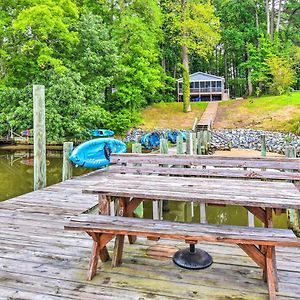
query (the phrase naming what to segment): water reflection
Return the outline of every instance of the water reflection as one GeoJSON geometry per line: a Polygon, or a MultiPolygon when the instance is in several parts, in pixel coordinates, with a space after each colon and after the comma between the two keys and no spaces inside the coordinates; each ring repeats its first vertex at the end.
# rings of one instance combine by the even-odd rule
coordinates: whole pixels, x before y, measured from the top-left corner
{"type": "MultiPolygon", "coordinates": [[[[17,151],[13,152],[0,150],[0,201],[2,201],[29,192],[33,190],[33,151],[17,151]]],[[[62,173],[62,153],[59,151],[47,151],[47,186],[51,185],[61,181],[62,173]]],[[[73,173],[75,177],[85,173],[89,170],[81,168],[74,168],[73,173]]]]}
{"type": "MultiPolygon", "coordinates": [[[[222,224],[227,225],[248,226],[248,215],[246,209],[242,207],[238,206],[206,206],[206,212],[207,222],[210,224],[222,224]]],[[[189,222],[200,223],[200,204],[194,204],[194,211],[192,214],[192,208],[190,203],[179,202],[173,201],[168,202],[168,210],[163,213],[163,220],[185,222],[189,222]]],[[[273,213],[274,227],[281,228],[287,228],[287,218],[284,212],[281,216],[277,216],[273,213]]],[[[146,201],[144,204],[144,214],[145,218],[152,218],[152,207],[150,201],[146,201]]],[[[255,227],[261,227],[263,223],[255,219],[255,227]]]]}

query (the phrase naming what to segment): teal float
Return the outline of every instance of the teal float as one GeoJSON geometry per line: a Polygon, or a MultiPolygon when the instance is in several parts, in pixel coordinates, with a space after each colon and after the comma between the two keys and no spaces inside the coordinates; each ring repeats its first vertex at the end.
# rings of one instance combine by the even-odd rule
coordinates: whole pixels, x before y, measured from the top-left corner
{"type": "Polygon", "coordinates": [[[95,129],[91,130],[91,135],[94,137],[109,137],[114,135],[114,131],[105,129],[95,129]]]}
{"type": "Polygon", "coordinates": [[[118,140],[110,138],[100,138],[98,139],[94,139],[83,143],[76,147],[72,152],[69,158],[76,166],[84,167],[89,168],[100,168],[109,165],[110,161],[110,157],[111,153],[126,153],[126,145],[122,142],[118,140]]]}

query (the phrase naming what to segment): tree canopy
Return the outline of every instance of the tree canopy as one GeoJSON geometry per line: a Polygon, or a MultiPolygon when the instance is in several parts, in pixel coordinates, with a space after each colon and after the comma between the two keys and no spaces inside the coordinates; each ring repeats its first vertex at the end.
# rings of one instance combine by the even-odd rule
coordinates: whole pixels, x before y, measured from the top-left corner
{"type": "Polygon", "coordinates": [[[25,0],[13,1],[0,0],[0,136],[12,130],[16,132],[32,127],[32,84],[44,84],[46,88],[46,120],[48,141],[56,141],[87,138],[91,128],[107,127],[121,133],[139,122],[139,110],[154,102],[176,100],[176,79],[184,77],[185,111],[189,109],[189,73],[200,71],[223,76],[232,96],[239,96],[268,93],[281,94],[300,87],[300,5],[298,0],[162,0],[158,1],[150,0],[25,0]]]}

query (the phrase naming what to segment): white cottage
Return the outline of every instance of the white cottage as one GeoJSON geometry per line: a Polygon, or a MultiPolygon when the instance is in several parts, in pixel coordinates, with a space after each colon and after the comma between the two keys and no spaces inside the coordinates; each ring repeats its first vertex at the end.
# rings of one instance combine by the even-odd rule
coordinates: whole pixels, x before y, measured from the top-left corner
{"type": "MultiPolygon", "coordinates": [[[[190,75],[190,91],[191,101],[208,101],[229,100],[229,90],[224,88],[224,83],[225,81],[223,77],[216,76],[214,75],[201,72],[198,72],[190,75]]],[[[182,86],[183,79],[181,78],[177,80],[178,101],[182,101],[182,97],[183,93],[182,86]]]]}

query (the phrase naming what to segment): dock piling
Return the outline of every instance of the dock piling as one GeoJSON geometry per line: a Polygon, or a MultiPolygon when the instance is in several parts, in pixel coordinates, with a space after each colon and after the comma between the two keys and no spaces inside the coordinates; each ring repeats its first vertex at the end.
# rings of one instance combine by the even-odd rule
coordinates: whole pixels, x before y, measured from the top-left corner
{"type": "MultiPolygon", "coordinates": [[[[299,238],[300,235],[300,217],[299,210],[295,209],[287,209],[287,215],[288,223],[288,227],[294,231],[299,238]]],[[[287,146],[285,150],[285,156],[291,158],[296,158],[297,156],[297,151],[296,147],[291,146],[287,146]]]]}
{"type": "Polygon", "coordinates": [[[70,163],[69,157],[73,149],[73,142],[64,142],[63,145],[63,158],[62,177],[62,181],[64,181],[70,179],[72,176],[73,167],[71,161],[70,163]]]}
{"type": "Polygon", "coordinates": [[[261,136],[261,155],[262,157],[266,157],[266,138],[264,134],[262,135],[261,136]]]}
{"type": "Polygon", "coordinates": [[[33,97],[34,133],[34,190],[38,190],[46,187],[46,140],[45,117],[45,87],[42,85],[33,85],[33,97]]]}
{"type": "Polygon", "coordinates": [[[182,135],[178,135],[177,137],[176,146],[176,153],[179,154],[184,154],[183,145],[183,139],[182,135]]]}
{"type": "MultiPolygon", "coordinates": [[[[132,145],[132,153],[142,153],[142,146],[140,142],[139,144],[139,138],[137,138],[135,143],[133,144],[132,145]]],[[[143,213],[144,209],[143,202],[141,202],[137,208],[136,208],[134,212],[135,214],[136,215],[141,218],[143,217],[143,213]]],[[[141,164],[135,164],[135,166],[141,166],[141,164]]]]}

